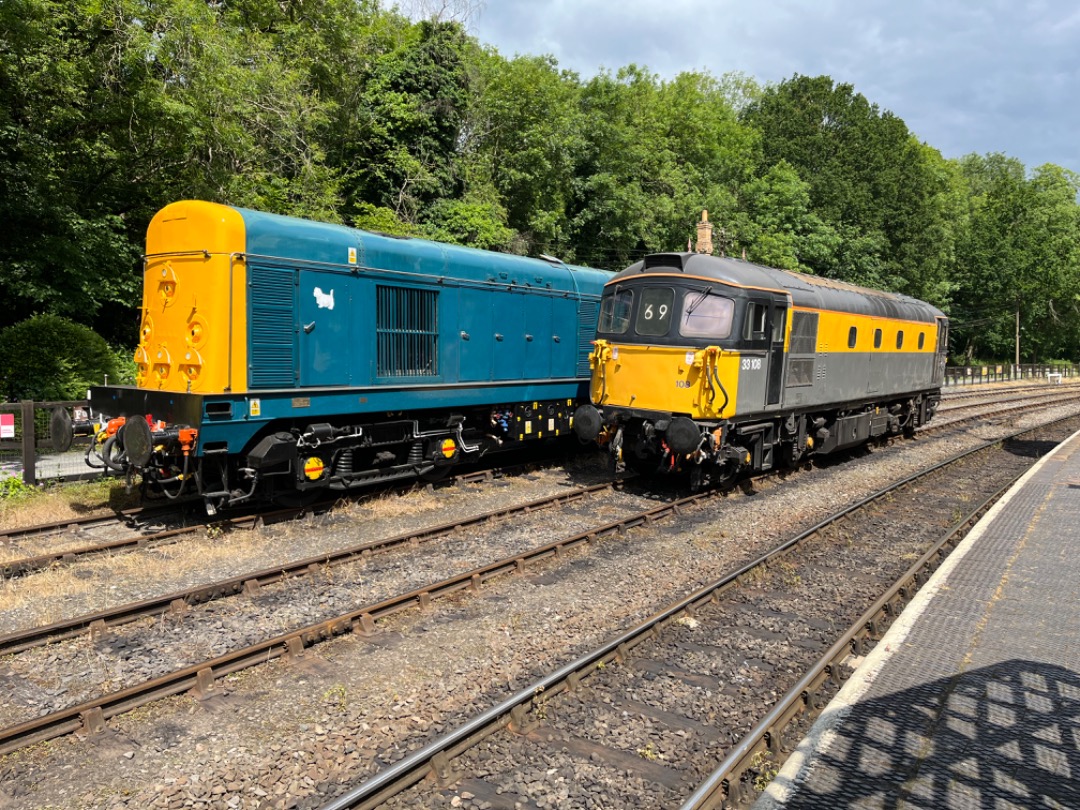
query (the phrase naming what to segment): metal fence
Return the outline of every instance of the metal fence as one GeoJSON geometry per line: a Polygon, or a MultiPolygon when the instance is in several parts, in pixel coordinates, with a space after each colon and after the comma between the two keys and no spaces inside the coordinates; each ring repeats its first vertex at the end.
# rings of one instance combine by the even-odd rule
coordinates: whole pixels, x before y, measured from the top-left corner
{"type": "Polygon", "coordinates": [[[1027,380],[1051,383],[1059,383],[1066,379],[1080,377],[1080,365],[1053,365],[1031,364],[1011,365],[1004,364],[998,365],[955,367],[945,367],[945,386],[966,385],[1005,381],[1027,380]]]}
{"type": "Polygon", "coordinates": [[[72,420],[76,423],[87,421],[89,416],[88,401],[0,403],[0,477],[21,477],[29,486],[45,480],[81,480],[101,476],[101,471],[90,468],[85,462],[86,452],[94,438],[87,436],[76,436],[68,449],[61,451],[56,448],[66,446],[72,420]],[[68,419],[57,421],[57,409],[66,410],[68,419]]]}

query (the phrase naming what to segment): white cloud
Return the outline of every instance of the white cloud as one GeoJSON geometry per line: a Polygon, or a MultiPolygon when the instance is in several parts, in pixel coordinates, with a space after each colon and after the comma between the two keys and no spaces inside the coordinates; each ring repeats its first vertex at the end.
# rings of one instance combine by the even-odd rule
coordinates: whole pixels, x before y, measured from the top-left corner
{"type": "Polygon", "coordinates": [[[1051,161],[1080,172],[1080,107],[1075,103],[1080,77],[1080,10],[1069,10],[1050,0],[1023,3],[1004,0],[975,4],[957,0],[916,0],[902,4],[870,0],[832,0],[810,4],[796,0],[716,0],[710,3],[686,0],[625,0],[615,4],[598,0],[491,0],[475,22],[476,35],[505,55],[550,53],[565,67],[589,78],[602,67],[614,70],[633,61],[667,78],[685,70],[742,71],[762,81],[777,82],[796,74],[831,76],[836,81],[849,83],[872,102],[899,115],[918,136],[948,156],[1001,151],[1020,159],[1030,168],[1051,161]]]}

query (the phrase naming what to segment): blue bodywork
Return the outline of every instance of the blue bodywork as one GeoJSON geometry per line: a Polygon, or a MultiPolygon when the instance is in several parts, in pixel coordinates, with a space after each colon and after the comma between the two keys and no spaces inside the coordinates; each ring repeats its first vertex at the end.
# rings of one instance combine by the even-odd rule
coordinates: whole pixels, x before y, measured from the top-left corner
{"type": "Polygon", "coordinates": [[[557,260],[534,259],[376,233],[237,208],[246,228],[248,392],[202,395],[114,387],[95,389],[93,399],[99,405],[112,398],[111,413],[142,414],[200,429],[196,456],[243,453],[267,430],[368,414],[373,419],[471,407],[549,400],[587,400],[588,354],[595,331],[598,302],[609,272],[569,266],[557,260]]]}

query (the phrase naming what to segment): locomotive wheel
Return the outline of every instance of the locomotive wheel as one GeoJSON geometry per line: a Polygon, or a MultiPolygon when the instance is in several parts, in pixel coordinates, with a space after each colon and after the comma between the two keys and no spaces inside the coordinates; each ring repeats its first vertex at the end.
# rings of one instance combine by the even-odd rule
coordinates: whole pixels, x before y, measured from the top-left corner
{"type": "Polygon", "coordinates": [[[725,490],[729,489],[735,484],[739,477],[742,468],[737,464],[729,462],[721,466],[714,468],[715,472],[711,476],[712,483],[720,490],[725,490]]]}

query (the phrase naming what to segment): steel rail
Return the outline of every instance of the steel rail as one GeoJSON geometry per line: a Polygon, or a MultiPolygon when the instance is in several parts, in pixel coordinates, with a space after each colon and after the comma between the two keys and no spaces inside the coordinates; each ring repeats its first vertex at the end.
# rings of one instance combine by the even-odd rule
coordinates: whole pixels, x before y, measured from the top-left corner
{"type": "Polygon", "coordinates": [[[136,518],[144,516],[151,507],[137,507],[125,510],[119,510],[106,514],[76,517],[64,520],[28,526],[9,528],[0,530],[0,543],[9,544],[18,539],[36,535],[62,532],[68,530],[75,530],[100,523],[107,524],[118,520],[130,526],[134,524],[136,518]]]}
{"type": "Polygon", "coordinates": [[[950,412],[939,413],[934,421],[918,428],[917,435],[934,435],[968,421],[984,418],[993,418],[1025,411],[1029,407],[1034,410],[1042,406],[1060,404],[1078,398],[1077,394],[1056,398],[1050,402],[1027,402],[1000,407],[996,409],[942,421],[950,412]]]}
{"type": "Polygon", "coordinates": [[[600,647],[532,684],[452,731],[426,745],[389,767],[378,772],[341,797],[322,806],[319,810],[371,810],[429,775],[445,779],[450,773],[450,760],[507,725],[523,728],[528,707],[538,694],[548,697],[578,686],[581,681],[597,670],[598,664],[627,659],[629,650],[650,638],[681,615],[714,601],[758,567],[767,564],[799,544],[860,509],[941,469],[1011,439],[1075,417],[1071,416],[1032,428],[1025,429],[956,454],[926,469],[913,474],[861,499],[782,543],[762,556],[687,596],[600,647]]]}
{"type": "Polygon", "coordinates": [[[98,634],[109,628],[169,612],[182,612],[192,606],[242,593],[255,594],[261,587],[321,570],[327,567],[348,563],[377,551],[383,551],[414,542],[424,542],[460,529],[508,516],[571,502],[618,485],[619,480],[580,488],[576,490],[471,516],[424,529],[408,532],[289,562],[281,565],[127,604],[33,628],[0,635],[0,655],[12,654],[45,644],[65,640],[87,633],[98,634]]]}
{"type": "Polygon", "coordinates": [[[935,415],[954,414],[963,411],[968,411],[996,405],[1019,407],[1025,405],[1047,405],[1076,399],[1080,392],[1075,388],[1070,390],[1060,390],[1040,391],[1033,395],[1026,396],[1022,395],[995,399],[983,402],[965,403],[952,403],[938,408],[935,415]]]}
{"type": "MultiPolygon", "coordinates": [[[[1026,471],[1019,474],[986,499],[948,531],[881,596],[800,679],[778,702],[753,730],[746,734],[682,806],[680,810],[704,810],[708,808],[745,806],[752,797],[752,791],[744,776],[754,770],[753,759],[762,751],[767,750],[778,758],[784,749],[784,731],[797,716],[806,721],[819,715],[825,704],[820,698],[820,690],[828,679],[838,685],[848,678],[841,665],[850,654],[864,654],[880,640],[884,632],[952,549],[985,513],[1024,475],[1026,471]]],[[[777,765],[783,760],[774,759],[772,764],[777,765]]]]}
{"type": "Polygon", "coordinates": [[[117,540],[91,545],[66,549],[0,563],[0,576],[9,578],[24,575],[48,568],[53,565],[110,553],[129,551],[162,544],[166,541],[174,542],[180,538],[211,526],[226,524],[233,528],[258,526],[268,520],[294,514],[296,510],[280,510],[271,512],[243,514],[142,535],[135,535],[117,540]]]}
{"type": "MultiPolygon", "coordinates": [[[[327,511],[341,498],[335,497],[301,507],[243,511],[237,514],[220,516],[188,526],[91,545],[66,549],[0,563],[0,577],[11,577],[29,574],[61,562],[68,563],[80,558],[114,552],[122,552],[145,548],[162,540],[171,540],[209,526],[230,524],[234,527],[254,527],[271,522],[280,522],[296,516],[327,511]]],[[[107,524],[118,518],[132,528],[138,528],[135,518],[175,512],[177,504],[169,506],[135,508],[108,515],[91,516],[0,531],[0,543],[9,543],[18,538],[80,528],[97,524],[107,524]]],[[[460,474],[440,482],[426,483],[427,487],[448,486],[492,480],[496,473],[519,468],[529,468],[529,464],[518,464],[499,470],[483,470],[460,474]]],[[[379,489],[380,494],[387,491],[407,492],[416,486],[416,481],[403,485],[399,484],[386,490],[379,489]]],[[[179,504],[196,504],[199,499],[189,499],[179,504]]]]}
{"type": "MultiPolygon", "coordinates": [[[[300,658],[307,647],[349,632],[362,636],[373,634],[377,620],[411,608],[427,608],[432,601],[466,589],[476,590],[486,581],[502,575],[522,572],[528,563],[558,555],[568,548],[679,512],[681,505],[718,496],[717,491],[695,495],[545,545],[394,597],[360,607],[334,617],[274,637],[110,694],[0,730],[0,756],[31,744],[80,730],[92,733],[103,730],[105,720],[158,699],[191,690],[199,697],[215,691],[215,681],[222,676],[287,655],[300,658]]],[[[588,488],[592,490],[608,488],[610,483],[588,488]]],[[[446,526],[465,525],[461,521],[446,526]]],[[[557,497],[565,501],[566,494],[557,497]]]]}

